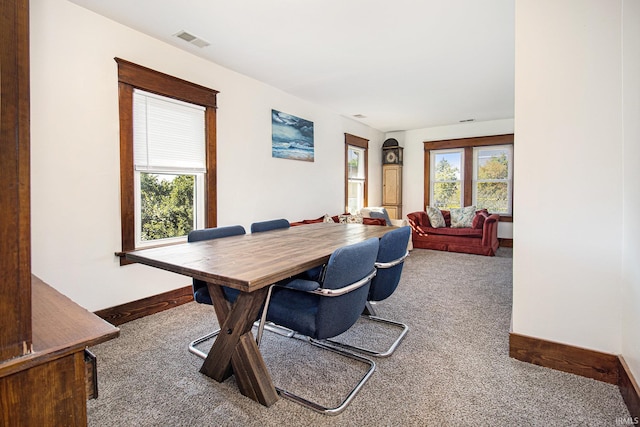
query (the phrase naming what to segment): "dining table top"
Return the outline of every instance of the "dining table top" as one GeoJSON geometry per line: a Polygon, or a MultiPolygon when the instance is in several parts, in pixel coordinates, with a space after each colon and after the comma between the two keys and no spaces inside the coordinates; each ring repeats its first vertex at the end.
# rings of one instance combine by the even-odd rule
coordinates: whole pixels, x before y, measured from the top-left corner
{"type": "Polygon", "coordinates": [[[198,279],[207,282],[230,287],[246,292],[251,292],[325,263],[336,249],[374,237],[381,237],[396,227],[357,224],[315,223],[286,228],[196,242],[135,250],[126,254],[127,259],[140,263],[198,279]]]}

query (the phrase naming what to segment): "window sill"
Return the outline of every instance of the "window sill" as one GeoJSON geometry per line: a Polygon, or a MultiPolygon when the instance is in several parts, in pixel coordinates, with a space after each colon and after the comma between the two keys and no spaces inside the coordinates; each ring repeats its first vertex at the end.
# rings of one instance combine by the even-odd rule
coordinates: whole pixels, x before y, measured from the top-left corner
{"type": "Polygon", "coordinates": [[[155,245],[151,245],[132,249],[128,250],[124,250],[115,252],[114,255],[120,259],[120,266],[122,266],[137,263],[134,261],[132,261],[126,258],[127,253],[132,252],[138,250],[150,249],[155,248],[170,246],[186,243],[186,241],[182,241],[178,242],[174,242],[155,245]]]}

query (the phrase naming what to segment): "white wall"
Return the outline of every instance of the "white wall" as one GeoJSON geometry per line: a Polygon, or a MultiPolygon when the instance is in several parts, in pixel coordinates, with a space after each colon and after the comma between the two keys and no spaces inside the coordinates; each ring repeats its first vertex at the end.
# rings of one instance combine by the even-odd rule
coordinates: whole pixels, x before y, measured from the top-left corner
{"type": "Polygon", "coordinates": [[[220,91],[218,99],[218,225],[241,224],[248,228],[252,221],[283,217],[292,221],[342,212],[344,204],[344,132],[370,139],[370,201],[380,203],[380,150],[384,134],[366,126],[158,41],[63,0],[31,0],[31,72],[32,268],[34,273],[92,312],[189,285],[190,279],[141,265],[120,266],[113,253],[121,249],[120,230],[119,147],[117,66],[113,58],[118,57],[220,91]],[[271,108],[314,121],[315,163],[271,158],[271,108]]]}
{"type": "MultiPolygon", "coordinates": [[[[424,141],[431,141],[507,134],[514,133],[514,119],[509,119],[489,121],[464,123],[453,125],[398,132],[386,133],[385,138],[394,138],[398,140],[400,145],[404,147],[403,176],[403,214],[418,211],[425,211],[424,200],[424,141]]],[[[498,230],[498,238],[512,238],[512,223],[500,222],[498,230]]],[[[517,221],[517,211],[514,215],[517,221]]]]}
{"type": "Polygon", "coordinates": [[[514,227],[513,332],[525,335],[616,354],[621,352],[623,179],[622,95],[621,0],[521,0],[516,2],[515,125],[515,206],[518,224],[514,227]]]}
{"type": "Polygon", "coordinates": [[[622,353],[636,380],[640,379],[640,234],[640,214],[640,168],[637,163],[640,158],[640,90],[640,2],[636,0],[623,0],[623,78],[624,90],[623,94],[624,146],[624,186],[623,195],[624,199],[623,212],[623,283],[621,308],[622,312],[622,353]]]}

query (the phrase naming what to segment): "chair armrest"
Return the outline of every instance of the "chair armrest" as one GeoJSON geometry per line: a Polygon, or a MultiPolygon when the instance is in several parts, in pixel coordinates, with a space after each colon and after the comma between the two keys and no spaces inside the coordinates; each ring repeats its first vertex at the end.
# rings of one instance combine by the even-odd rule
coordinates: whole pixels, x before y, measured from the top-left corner
{"type": "Polygon", "coordinates": [[[365,285],[375,277],[377,270],[374,268],[368,275],[361,279],[344,287],[335,289],[321,288],[318,282],[302,279],[295,279],[287,282],[274,284],[276,287],[306,292],[326,296],[339,296],[345,294],[365,285]]]}
{"type": "Polygon", "coordinates": [[[374,268],[368,275],[361,279],[356,282],[350,284],[341,288],[334,289],[322,288],[318,288],[314,290],[310,291],[310,293],[317,294],[323,296],[333,297],[343,295],[368,284],[375,276],[378,271],[374,268]]]}
{"type": "Polygon", "coordinates": [[[389,262],[376,262],[374,266],[378,269],[384,269],[391,268],[403,262],[409,255],[409,251],[407,251],[404,255],[399,258],[396,259],[389,262]]]}

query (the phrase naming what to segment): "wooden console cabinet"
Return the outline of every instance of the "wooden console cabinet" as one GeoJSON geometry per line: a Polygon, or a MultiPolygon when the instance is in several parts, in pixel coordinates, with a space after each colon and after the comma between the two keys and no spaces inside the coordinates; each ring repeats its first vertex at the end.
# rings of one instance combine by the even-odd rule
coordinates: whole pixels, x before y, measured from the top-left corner
{"type": "Polygon", "coordinates": [[[119,329],[78,305],[36,277],[32,275],[32,353],[0,362],[0,426],[79,426],[87,424],[86,400],[95,396],[97,388],[95,374],[94,358],[86,357],[85,348],[113,338],[119,334],[119,329]]]}

